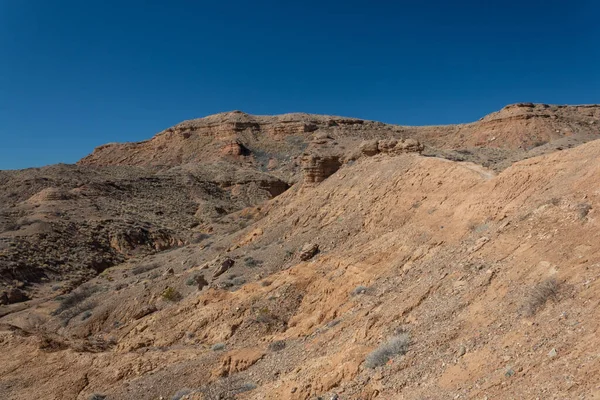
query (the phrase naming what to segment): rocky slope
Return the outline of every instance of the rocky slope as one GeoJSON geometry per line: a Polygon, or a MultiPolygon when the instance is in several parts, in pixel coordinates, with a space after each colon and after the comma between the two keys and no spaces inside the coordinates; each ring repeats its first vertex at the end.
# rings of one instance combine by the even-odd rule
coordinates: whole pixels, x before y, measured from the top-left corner
{"type": "MultiPolygon", "coordinates": [[[[298,399],[597,398],[600,362],[592,350],[597,347],[600,253],[597,222],[600,141],[567,148],[598,137],[598,107],[562,107],[517,104],[472,124],[455,127],[405,128],[352,120],[313,116],[251,117],[238,113],[214,116],[177,125],[215,133],[196,154],[207,156],[192,164],[183,144],[174,159],[167,148],[152,161],[142,153],[152,150],[164,133],[147,142],[98,150],[76,166],[60,166],[50,180],[47,169],[0,174],[4,187],[16,188],[4,216],[12,225],[17,215],[37,215],[57,232],[70,218],[76,227],[99,220],[108,229],[106,241],[118,259],[95,278],[59,298],[36,283],[37,299],[0,308],[0,397],[14,399],[87,399],[102,395],[109,399],[298,399]],[[139,233],[109,240],[127,222],[148,221],[147,232],[167,232],[179,241],[167,251],[136,250],[139,233]],[[278,141],[267,151],[255,143],[273,141],[279,135],[304,138],[282,141],[291,145],[283,151],[278,141]],[[472,162],[456,161],[458,155],[486,158],[495,170],[472,162]],[[97,202],[82,194],[81,185],[95,187],[97,202]],[[226,211],[212,215],[206,204],[218,205],[226,211]],[[237,129],[234,139],[219,139],[237,129]],[[220,174],[206,167],[221,164],[220,174]]],[[[11,232],[9,240],[26,237],[33,243],[40,241],[28,229],[42,229],[33,223],[11,232]]],[[[141,247],[164,241],[164,236],[150,236],[141,247]]],[[[201,134],[193,132],[185,140],[200,141],[201,134]]],[[[162,142],[164,146],[180,146],[175,139],[162,142]]],[[[112,254],[99,245],[98,254],[112,254]]]]}

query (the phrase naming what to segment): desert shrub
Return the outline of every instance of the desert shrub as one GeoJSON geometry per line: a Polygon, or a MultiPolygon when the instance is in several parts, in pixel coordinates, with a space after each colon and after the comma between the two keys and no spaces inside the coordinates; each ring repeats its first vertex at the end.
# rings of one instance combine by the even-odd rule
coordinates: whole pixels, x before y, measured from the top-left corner
{"type": "Polygon", "coordinates": [[[584,219],[589,213],[589,212],[592,208],[593,207],[589,204],[585,203],[580,203],[582,204],[578,204],[576,208],[577,210],[578,215],[580,219],[584,219]]]}
{"type": "Polygon", "coordinates": [[[393,358],[399,355],[403,355],[407,352],[410,341],[410,336],[406,333],[402,333],[391,338],[385,343],[380,346],[366,357],[365,364],[367,368],[375,368],[384,365],[393,358]]]}
{"type": "Polygon", "coordinates": [[[138,275],[155,269],[159,267],[161,265],[157,263],[152,263],[150,264],[137,266],[132,269],[131,272],[134,275],[138,275]]]}
{"type": "Polygon", "coordinates": [[[208,400],[232,400],[236,399],[236,395],[241,393],[250,391],[255,389],[258,387],[254,383],[244,382],[238,377],[226,377],[211,383],[201,388],[199,391],[203,395],[203,399],[208,400]]]}
{"type": "Polygon", "coordinates": [[[82,321],[86,320],[92,316],[92,312],[88,310],[87,310],[82,313],[81,318],[82,321]]]}
{"type": "Polygon", "coordinates": [[[246,392],[251,391],[257,388],[257,385],[253,383],[244,383],[240,385],[235,389],[235,393],[237,394],[246,392]]]}
{"type": "Polygon", "coordinates": [[[98,291],[99,288],[95,286],[83,286],[71,292],[70,293],[60,297],[60,303],[58,308],[53,313],[53,315],[58,315],[82,303],[86,300],[93,294],[98,291]]]}
{"type": "Polygon", "coordinates": [[[361,285],[359,285],[352,290],[351,295],[354,296],[367,293],[368,289],[368,287],[361,285]]]}
{"type": "Polygon", "coordinates": [[[180,301],[183,297],[179,291],[178,291],[174,288],[170,286],[169,285],[161,294],[161,295],[163,299],[171,302],[175,302],[180,301]]]}
{"type": "Polygon", "coordinates": [[[100,394],[92,394],[89,398],[89,400],[104,400],[108,397],[107,396],[100,394]]]}
{"type": "Polygon", "coordinates": [[[339,324],[341,322],[338,318],[327,323],[326,326],[328,328],[332,328],[339,324]]]}
{"type": "Polygon", "coordinates": [[[240,286],[246,283],[246,282],[245,278],[241,277],[237,277],[232,280],[233,285],[240,286]]]}
{"type": "Polygon", "coordinates": [[[269,344],[268,347],[269,350],[275,352],[283,350],[286,346],[286,342],[282,340],[278,340],[269,344]]]}
{"type": "Polygon", "coordinates": [[[214,351],[221,351],[225,349],[225,344],[223,343],[217,343],[213,345],[211,349],[214,351]]]}
{"type": "Polygon", "coordinates": [[[553,278],[549,278],[534,286],[527,295],[523,308],[524,315],[528,316],[532,316],[541,308],[545,305],[548,300],[556,300],[558,295],[559,285],[557,281],[553,278]]]}
{"type": "Polygon", "coordinates": [[[190,389],[181,389],[172,396],[172,400],[180,400],[185,396],[194,392],[190,389]]]}
{"type": "Polygon", "coordinates": [[[253,257],[246,257],[244,260],[245,265],[250,268],[253,268],[261,266],[263,263],[262,261],[254,259],[253,257]]]}
{"type": "Polygon", "coordinates": [[[192,276],[186,280],[186,285],[191,286],[197,285],[196,276],[192,276]]]}

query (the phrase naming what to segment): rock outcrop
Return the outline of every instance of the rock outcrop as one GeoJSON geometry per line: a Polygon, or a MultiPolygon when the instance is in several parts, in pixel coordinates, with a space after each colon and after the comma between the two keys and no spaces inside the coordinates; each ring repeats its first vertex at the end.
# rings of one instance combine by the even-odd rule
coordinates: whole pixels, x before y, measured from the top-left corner
{"type": "Polygon", "coordinates": [[[337,171],[341,167],[342,163],[339,155],[327,155],[309,154],[301,157],[302,168],[304,175],[304,182],[307,184],[316,184],[323,181],[337,171]]]}

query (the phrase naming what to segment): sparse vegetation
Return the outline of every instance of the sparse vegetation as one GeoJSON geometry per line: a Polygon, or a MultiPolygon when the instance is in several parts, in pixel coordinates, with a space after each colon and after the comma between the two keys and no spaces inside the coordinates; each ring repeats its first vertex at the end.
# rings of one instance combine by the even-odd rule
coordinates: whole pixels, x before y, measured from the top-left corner
{"type": "Polygon", "coordinates": [[[275,352],[283,350],[286,346],[286,342],[282,340],[278,340],[269,344],[268,349],[271,351],[275,352]]]}
{"type": "Polygon", "coordinates": [[[359,285],[352,290],[351,295],[352,296],[356,296],[362,294],[366,294],[369,289],[368,287],[361,285],[359,285]]]}
{"type": "Polygon", "coordinates": [[[372,352],[366,357],[365,364],[367,368],[375,368],[384,365],[393,358],[399,355],[403,355],[407,352],[410,341],[410,336],[406,333],[402,333],[393,337],[372,352]]]}
{"type": "Polygon", "coordinates": [[[549,278],[534,286],[529,292],[523,307],[523,314],[526,316],[532,316],[550,300],[556,301],[559,289],[559,285],[555,278],[549,278]]]}
{"type": "Polygon", "coordinates": [[[261,266],[263,263],[262,261],[254,259],[253,257],[246,257],[244,260],[245,265],[250,268],[253,268],[261,266]]]}
{"type": "Polygon", "coordinates": [[[155,269],[161,266],[157,263],[152,263],[150,264],[137,266],[132,269],[131,272],[134,275],[138,275],[155,269]]]}
{"type": "Polygon", "coordinates": [[[180,301],[183,297],[181,293],[174,288],[170,286],[169,285],[161,294],[161,295],[163,299],[171,302],[175,302],[180,301]]]}
{"type": "Polygon", "coordinates": [[[579,203],[576,208],[579,218],[582,219],[586,218],[592,208],[592,206],[590,204],[586,203],[579,203]]]}
{"type": "Polygon", "coordinates": [[[58,308],[53,313],[54,316],[59,315],[72,308],[83,303],[87,299],[93,294],[98,291],[98,287],[94,286],[82,286],[75,290],[70,293],[60,297],[60,304],[58,308]]]}
{"type": "Polygon", "coordinates": [[[240,378],[234,377],[226,377],[205,386],[199,390],[205,400],[234,400],[238,394],[253,390],[257,388],[256,384],[249,382],[243,382],[240,378]]]}
{"type": "Polygon", "coordinates": [[[217,343],[213,345],[211,349],[214,351],[220,351],[224,350],[226,346],[225,345],[224,343],[217,343]]]}
{"type": "Polygon", "coordinates": [[[100,394],[92,394],[89,398],[89,400],[103,400],[107,399],[107,396],[100,394]]]}
{"type": "Polygon", "coordinates": [[[185,396],[194,392],[190,389],[182,389],[180,390],[172,396],[172,400],[180,400],[185,396]]]}

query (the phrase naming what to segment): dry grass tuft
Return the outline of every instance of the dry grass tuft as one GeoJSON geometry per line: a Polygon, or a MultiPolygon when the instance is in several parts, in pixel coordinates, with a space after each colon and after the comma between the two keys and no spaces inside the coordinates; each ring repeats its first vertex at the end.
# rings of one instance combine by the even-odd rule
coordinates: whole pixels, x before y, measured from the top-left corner
{"type": "Polygon", "coordinates": [[[550,300],[556,301],[558,296],[559,285],[555,278],[549,278],[535,285],[529,293],[523,306],[523,314],[528,317],[532,316],[550,300]]]}
{"type": "Polygon", "coordinates": [[[399,355],[403,355],[407,352],[410,342],[410,336],[406,333],[401,333],[391,338],[385,343],[372,352],[366,357],[365,364],[366,368],[375,368],[384,365],[393,358],[399,355]]]}

